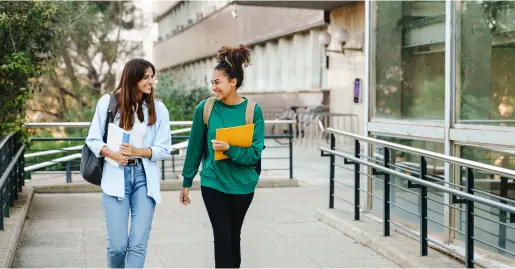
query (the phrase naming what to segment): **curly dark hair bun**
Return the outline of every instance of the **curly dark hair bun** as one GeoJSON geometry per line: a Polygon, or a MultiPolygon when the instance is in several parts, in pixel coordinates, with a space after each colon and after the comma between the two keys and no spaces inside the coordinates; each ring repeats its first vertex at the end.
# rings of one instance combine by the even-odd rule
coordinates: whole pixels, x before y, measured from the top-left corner
{"type": "Polygon", "coordinates": [[[238,47],[234,47],[224,46],[218,50],[216,57],[218,64],[214,69],[224,71],[230,79],[236,79],[237,83],[236,88],[240,87],[243,81],[244,75],[244,68],[249,66],[251,63],[251,50],[247,46],[243,45],[239,45],[238,47]]]}
{"type": "Polygon", "coordinates": [[[219,62],[225,61],[231,66],[239,67],[242,66],[246,67],[251,64],[251,58],[250,56],[251,52],[249,48],[243,45],[239,45],[238,47],[234,47],[224,46],[218,50],[216,58],[219,62]]]}

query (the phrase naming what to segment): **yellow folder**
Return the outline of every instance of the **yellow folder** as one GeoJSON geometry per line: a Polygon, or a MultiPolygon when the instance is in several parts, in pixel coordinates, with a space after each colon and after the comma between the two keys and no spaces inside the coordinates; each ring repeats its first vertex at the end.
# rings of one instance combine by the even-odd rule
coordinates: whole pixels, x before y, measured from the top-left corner
{"type": "MultiPolygon", "coordinates": [[[[220,141],[224,141],[228,143],[232,146],[245,147],[251,147],[252,143],[254,128],[254,124],[247,124],[249,125],[235,126],[237,127],[221,128],[216,130],[216,140],[220,141]]],[[[221,160],[229,158],[221,152],[215,152],[214,159],[217,160],[221,160]]]]}

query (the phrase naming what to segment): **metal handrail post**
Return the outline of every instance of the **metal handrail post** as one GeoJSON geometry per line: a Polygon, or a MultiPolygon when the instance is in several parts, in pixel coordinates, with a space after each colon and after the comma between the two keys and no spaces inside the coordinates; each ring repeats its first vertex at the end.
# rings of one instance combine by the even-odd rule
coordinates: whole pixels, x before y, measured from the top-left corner
{"type": "MultiPolygon", "coordinates": [[[[474,208],[474,201],[470,200],[466,200],[466,220],[467,224],[466,231],[466,256],[465,263],[467,268],[474,268],[474,208]]],[[[467,180],[466,185],[467,193],[474,196],[474,174],[472,168],[467,168],[467,180]]]]}
{"type": "MultiPolygon", "coordinates": [[[[335,169],[335,157],[336,156],[332,155],[330,157],[330,192],[329,208],[334,208],[334,189],[335,169]]],[[[330,143],[331,149],[333,149],[334,151],[335,147],[336,139],[334,135],[331,135],[331,145],[330,143]]]]}
{"type": "MultiPolygon", "coordinates": [[[[354,176],[354,220],[359,220],[360,218],[359,210],[360,208],[360,163],[356,162],[354,164],[355,167],[354,176]]],[[[357,140],[355,140],[355,150],[354,157],[358,159],[360,159],[360,142],[357,140]]]]}
{"type": "Polygon", "coordinates": [[[289,142],[289,173],[290,179],[293,179],[293,141],[293,134],[292,123],[288,124],[289,142]]]}
{"type": "Polygon", "coordinates": [[[161,178],[163,182],[165,179],[165,160],[161,160],[161,167],[162,165],[161,170],[161,178]]]}
{"type": "Polygon", "coordinates": [[[71,166],[71,161],[67,161],[65,166],[66,168],[66,183],[72,183],[71,166]]]}
{"type": "MultiPolygon", "coordinates": [[[[391,207],[390,200],[390,174],[386,173],[383,173],[384,177],[383,179],[384,181],[384,236],[390,236],[390,211],[391,207]]],[[[384,158],[383,163],[386,168],[389,168],[390,158],[390,152],[388,148],[384,148],[384,158]]]]}
{"type": "MultiPolygon", "coordinates": [[[[503,225],[499,224],[499,230],[498,235],[499,233],[498,242],[498,246],[502,248],[506,248],[506,235],[507,229],[506,225],[503,225]]],[[[498,196],[505,198],[508,196],[508,179],[505,177],[501,177],[500,195],[498,196]]],[[[506,223],[507,219],[507,212],[505,211],[500,210],[499,213],[499,222],[502,223],[506,223]]],[[[508,202],[504,200],[500,200],[501,203],[506,204],[508,202]]]]}

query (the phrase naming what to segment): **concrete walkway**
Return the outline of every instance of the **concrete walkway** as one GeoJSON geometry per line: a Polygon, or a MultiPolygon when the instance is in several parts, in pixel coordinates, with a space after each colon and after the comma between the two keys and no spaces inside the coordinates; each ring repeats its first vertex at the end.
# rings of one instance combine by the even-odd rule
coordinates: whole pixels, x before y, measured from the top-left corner
{"type": "MultiPolygon", "coordinates": [[[[242,267],[272,267],[276,268],[311,267],[398,267],[394,262],[359,244],[342,233],[315,219],[316,208],[327,208],[327,186],[310,184],[295,188],[269,188],[257,189],[255,198],[245,221],[242,233],[242,267]]],[[[106,267],[105,249],[106,245],[104,220],[99,193],[77,193],[73,194],[35,194],[12,267],[106,267]]],[[[191,191],[192,204],[186,208],[178,203],[178,191],[163,192],[163,203],[157,207],[147,254],[146,267],[158,268],[167,267],[214,267],[212,235],[211,228],[199,191],[191,191]]]]}

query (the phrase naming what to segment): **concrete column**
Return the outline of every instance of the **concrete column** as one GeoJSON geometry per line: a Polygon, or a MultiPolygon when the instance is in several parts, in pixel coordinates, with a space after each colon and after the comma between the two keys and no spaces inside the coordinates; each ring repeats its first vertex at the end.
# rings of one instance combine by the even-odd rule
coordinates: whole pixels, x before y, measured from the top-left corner
{"type": "Polygon", "coordinates": [[[272,41],[271,43],[270,41],[265,43],[264,48],[264,59],[266,63],[266,71],[265,69],[266,76],[265,85],[266,83],[265,90],[266,92],[273,90],[274,84],[273,86],[273,82],[274,70],[275,66],[273,46],[272,41]]]}
{"type": "Polygon", "coordinates": [[[320,53],[321,57],[321,66],[320,64],[321,72],[321,83],[320,87],[324,89],[327,88],[328,88],[328,80],[327,59],[325,50],[322,46],[320,53]]]}
{"type": "Polygon", "coordinates": [[[190,17],[193,21],[195,24],[197,21],[197,15],[199,11],[200,13],[200,8],[201,2],[199,1],[192,1],[191,4],[191,10],[190,17]]]}
{"type": "Polygon", "coordinates": [[[321,88],[321,66],[322,58],[321,52],[322,48],[318,40],[318,34],[321,32],[318,30],[311,30],[308,39],[306,52],[308,56],[307,59],[306,66],[309,71],[306,77],[307,78],[306,85],[307,89],[316,89],[321,88]]]}
{"type": "Polygon", "coordinates": [[[183,4],[179,4],[179,7],[177,9],[177,19],[176,23],[179,27],[181,27],[179,26],[183,24],[183,18],[184,6],[183,4]]]}
{"type": "Polygon", "coordinates": [[[204,75],[202,71],[203,71],[202,64],[203,61],[197,61],[196,64],[195,73],[196,77],[196,81],[195,85],[196,87],[200,87],[204,85],[205,81],[204,80],[204,75]]]}
{"type": "Polygon", "coordinates": [[[288,76],[289,80],[288,82],[287,91],[291,92],[295,90],[296,89],[296,85],[294,81],[296,77],[296,61],[297,55],[295,47],[294,37],[293,37],[288,40],[288,76]]]}
{"type": "Polygon", "coordinates": [[[201,87],[206,87],[209,89],[210,86],[209,83],[211,75],[207,72],[208,68],[208,62],[210,62],[210,60],[208,59],[203,59],[201,63],[201,68],[200,72],[202,75],[201,87]]]}
{"type": "Polygon", "coordinates": [[[197,74],[198,68],[197,69],[198,62],[195,62],[191,64],[190,77],[191,75],[190,83],[189,83],[191,88],[196,87],[196,86],[198,82],[198,72],[197,74]]]}
{"type": "Polygon", "coordinates": [[[300,33],[296,33],[293,38],[293,49],[295,57],[293,57],[294,61],[294,75],[291,79],[294,90],[304,89],[305,82],[304,84],[305,77],[304,72],[304,60],[305,56],[304,51],[304,36],[300,33]]]}
{"type": "Polygon", "coordinates": [[[173,31],[176,27],[177,23],[177,9],[173,9],[171,13],[170,20],[169,20],[165,23],[169,24],[169,28],[168,28],[170,33],[173,33],[173,31]]]}
{"type": "Polygon", "coordinates": [[[402,61],[402,24],[400,24],[402,16],[402,1],[378,1],[374,3],[376,15],[376,23],[374,49],[375,67],[376,76],[375,91],[375,117],[392,118],[401,119],[403,70],[402,61]]]}
{"type": "Polygon", "coordinates": [[[493,109],[491,104],[492,94],[491,67],[492,51],[491,42],[492,44],[491,32],[485,12],[484,3],[472,1],[464,1],[460,3],[463,5],[461,19],[461,66],[460,70],[461,74],[461,106],[459,112],[459,118],[464,120],[469,119],[490,119],[493,109]]]}
{"type": "Polygon", "coordinates": [[[289,79],[290,71],[289,55],[291,50],[289,45],[290,45],[287,38],[280,38],[278,44],[278,59],[280,62],[280,68],[279,72],[280,76],[280,84],[279,89],[283,91],[288,89],[289,88],[291,83],[289,79]]]}
{"type": "Polygon", "coordinates": [[[190,2],[185,1],[184,4],[181,16],[182,16],[182,19],[181,24],[185,26],[189,25],[188,24],[187,22],[190,11],[190,2]]]}
{"type": "MultiPolygon", "coordinates": [[[[253,53],[251,54],[252,60],[252,64],[246,68],[244,70],[244,79],[243,88],[245,92],[249,92],[255,90],[255,68],[256,70],[255,61],[255,54],[253,53]]],[[[252,52],[254,52],[254,48],[251,48],[252,52]]]]}
{"type": "Polygon", "coordinates": [[[194,79],[194,74],[193,63],[189,63],[187,66],[186,71],[186,75],[183,80],[182,82],[186,89],[187,88],[191,88],[192,82],[194,79]]]}
{"type": "Polygon", "coordinates": [[[279,86],[279,82],[278,84],[279,78],[280,62],[277,56],[278,56],[277,47],[277,43],[273,41],[270,41],[266,43],[265,51],[265,55],[267,64],[267,87],[266,91],[277,91],[279,86]]]}
{"type": "Polygon", "coordinates": [[[264,50],[263,46],[259,45],[257,45],[255,49],[256,71],[256,76],[255,76],[257,84],[256,90],[259,91],[263,91],[266,87],[266,59],[264,56],[264,50]]]}
{"type": "Polygon", "coordinates": [[[208,76],[208,89],[211,89],[211,84],[212,74],[214,70],[215,66],[216,68],[217,62],[216,57],[211,57],[213,58],[208,59],[207,63],[207,67],[206,72],[208,76]]]}

